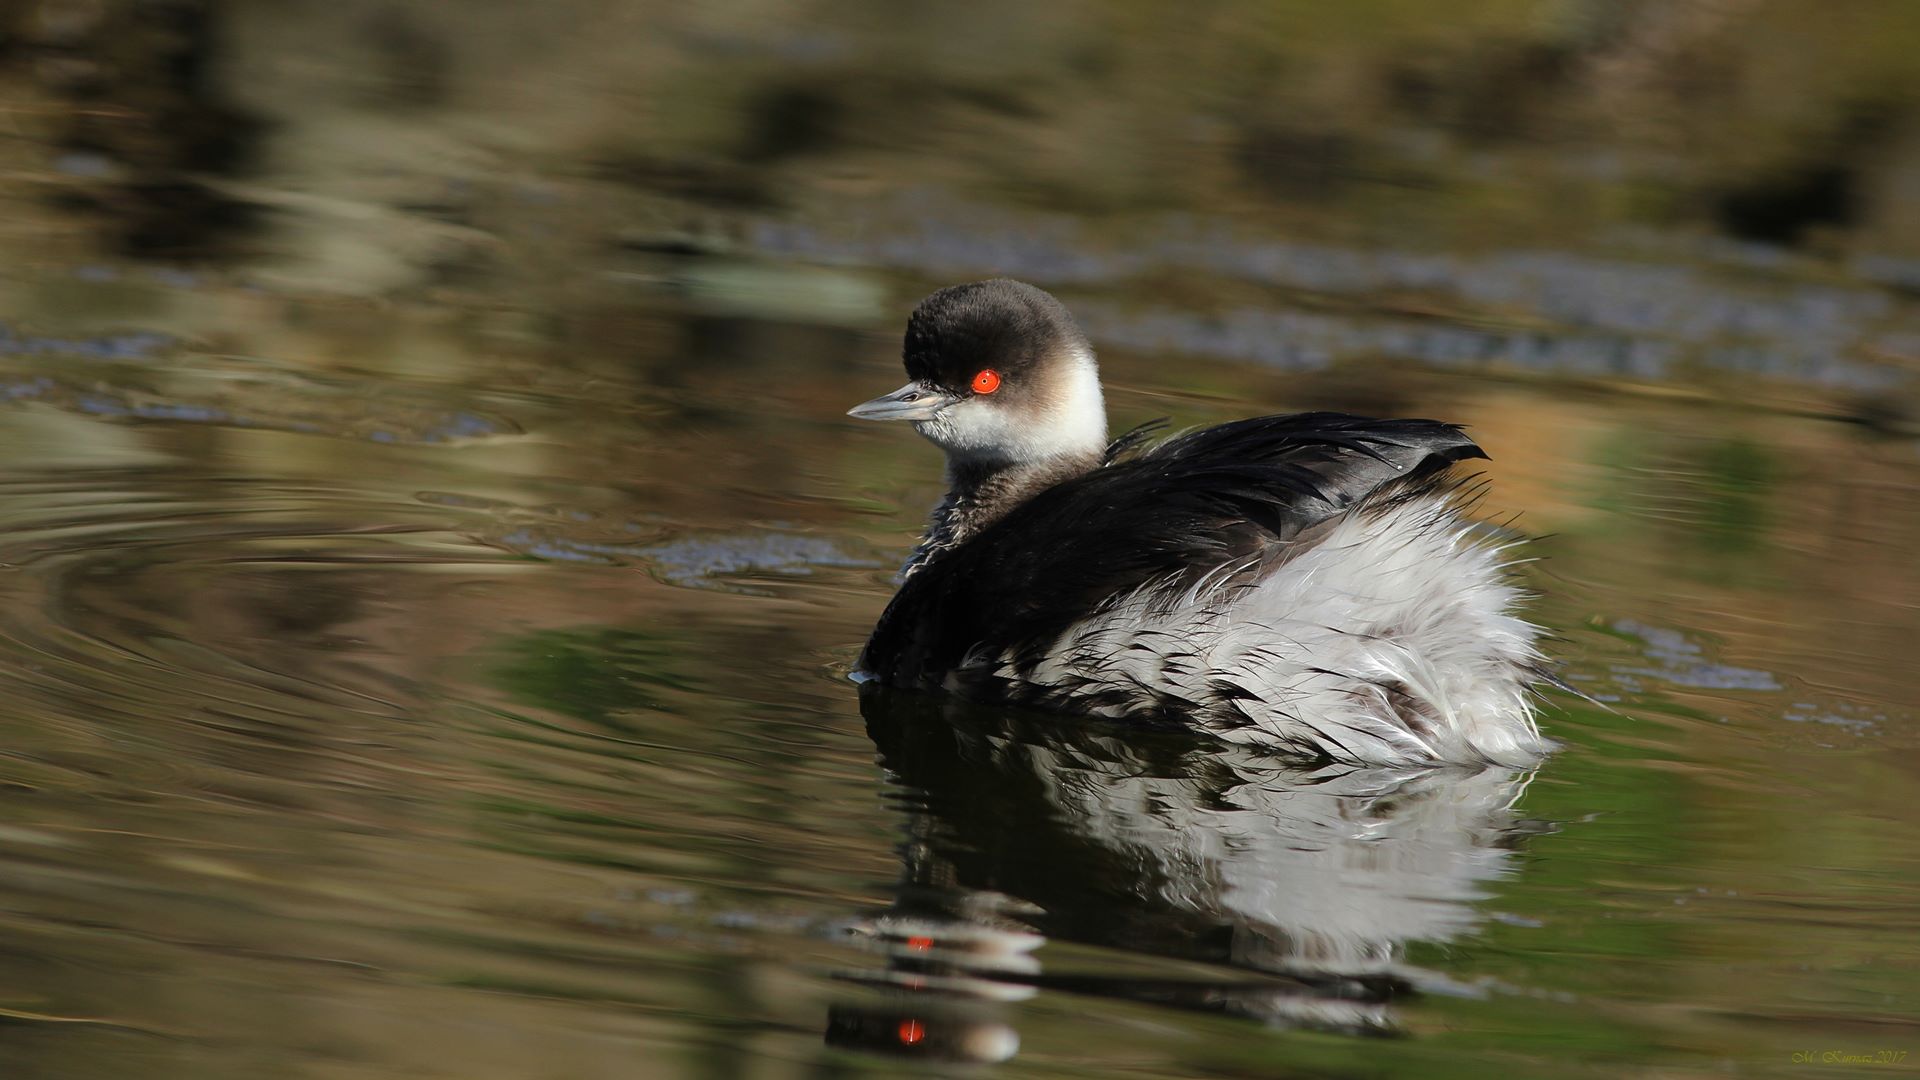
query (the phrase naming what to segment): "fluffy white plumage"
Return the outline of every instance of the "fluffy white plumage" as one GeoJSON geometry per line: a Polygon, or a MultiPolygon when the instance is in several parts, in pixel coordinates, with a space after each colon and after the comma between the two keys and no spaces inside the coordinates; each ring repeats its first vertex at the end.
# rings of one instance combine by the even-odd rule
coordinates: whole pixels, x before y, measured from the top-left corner
{"type": "Polygon", "coordinates": [[[1020,675],[1005,657],[993,658],[996,676],[1059,690],[1050,705],[1114,716],[1125,710],[1106,703],[1139,686],[1189,699],[1216,697],[1223,682],[1246,693],[1245,724],[1208,725],[1228,741],[1321,753],[1340,760],[1379,764],[1482,760],[1519,765],[1533,762],[1550,747],[1534,723],[1529,687],[1538,664],[1537,629],[1512,613],[1521,599],[1501,553],[1446,495],[1358,507],[1334,520],[1325,535],[1277,565],[1224,565],[1197,584],[1171,596],[1150,584],[1067,630],[1038,666],[1020,675]]]}

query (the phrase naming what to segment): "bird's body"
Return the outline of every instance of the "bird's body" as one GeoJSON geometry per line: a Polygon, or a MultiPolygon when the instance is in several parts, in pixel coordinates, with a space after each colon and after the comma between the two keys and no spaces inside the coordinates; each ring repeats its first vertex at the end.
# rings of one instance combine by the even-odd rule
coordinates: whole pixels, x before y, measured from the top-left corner
{"type": "Polygon", "coordinates": [[[1512,613],[1520,598],[1496,546],[1464,514],[1452,464],[1485,455],[1456,426],[1425,420],[1370,420],[1327,412],[1255,418],[1185,433],[1148,446],[1139,432],[1108,446],[1091,351],[1058,302],[1033,287],[997,280],[942,290],[917,308],[907,336],[908,387],[855,410],[855,415],[908,418],[948,452],[949,490],[861,657],[860,670],[885,682],[1087,715],[1190,724],[1229,740],[1305,755],[1380,764],[1444,761],[1528,762],[1543,751],[1528,694],[1538,675],[1537,631],[1512,613]]]}

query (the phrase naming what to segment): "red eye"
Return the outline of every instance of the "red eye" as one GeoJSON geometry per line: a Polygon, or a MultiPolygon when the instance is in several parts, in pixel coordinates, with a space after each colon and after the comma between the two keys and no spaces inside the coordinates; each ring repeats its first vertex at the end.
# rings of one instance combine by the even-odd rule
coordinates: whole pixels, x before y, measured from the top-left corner
{"type": "Polygon", "coordinates": [[[918,1043],[924,1038],[925,1032],[924,1026],[919,1019],[904,1019],[898,1025],[896,1033],[899,1042],[905,1045],[913,1045],[918,1043]]]}
{"type": "Polygon", "coordinates": [[[1001,378],[997,372],[991,369],[983,369],[974,376],[971,385],[975,392],[981,394],[990,394],[996,391],[1001,385],[1001,378]]]}

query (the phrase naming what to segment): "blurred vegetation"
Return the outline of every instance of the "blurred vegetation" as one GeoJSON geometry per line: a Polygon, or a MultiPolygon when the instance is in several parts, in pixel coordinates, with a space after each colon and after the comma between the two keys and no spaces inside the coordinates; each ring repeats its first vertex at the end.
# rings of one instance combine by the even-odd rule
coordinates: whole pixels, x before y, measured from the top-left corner
{"type": "Polygon", "coordinates": [[[377,296],[472,312],[492,336],[549,346],[628,331],[636,298],[666,295],[708,314],[730,362],[752,362],[748,320],[856,330],[891,325],[912,292],[955,277],[1008,273],[1063,291],[1101,348],[1209,356],[1288,371],[1380,360],[1611,383],[1678,380],[1756,403],[1807,402],[1895,434],[1912,431],[1920,345],[1920,95],[1920,9],[1892,0],[1862,0],[1836,12],[1809,0],[1465,0],[1444,10],[1408,1],[986,4],[961,9],[834,0],[673,5],[640,0],[558,0],[535,9],[513,2],[21,0],[0,16],[0,83],[10,125],[0,143],[0,245],[23,274],[129,262],[207,272],[291,299],[377,296]]]}
{"type": "MultiPolygon", "coordinates": [[[[1278,4],[1249,0],[1173,5],[1085,0],[1040,6],[999,0],[959,8],[831,0],[775,5],[739,0],[691,7],[643,0],[558,0],[535,9],[509,0],[357,0],[318,6],[271,0],[22,0],[0,15],[0,74],[14,107],[9,169],[128,252],[174,255],[215,250],[276,216],[326,212],[336,198],[454,226],[484,222],[488,187],[542,173],[598,176],[662,200],[724,211],[798,205],[824,194],[937,185],[996,201],[1094,214],[1195,209],[1323,223],[1330,208],[1385,229],[1417,225],[1450,241],[1625,223],[1718,230],[1737,239],[1920,254],[1919,10],[1901,0],[1859,0],[1840,8],[1810,0],[1463,0],[1440,9],[1410,0],[1278,4]],[[428,191],[430,177],[478,185],[468,192],[428,191]]],[[[413,255],[460,261],[485,254],[455,229],[413,255]]]]}

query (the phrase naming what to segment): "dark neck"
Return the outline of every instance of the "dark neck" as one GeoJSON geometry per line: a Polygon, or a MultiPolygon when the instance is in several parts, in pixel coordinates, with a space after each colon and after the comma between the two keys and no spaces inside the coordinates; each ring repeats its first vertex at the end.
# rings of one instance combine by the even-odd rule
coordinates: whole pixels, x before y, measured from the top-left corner
{"type": "Polygon", "coordinates": [[[1038,462],[993,466],[949,460],[947,472],[949,491],[933,511],[926,536],[907,561],[903,573],[910,574],[932,556],[963,543],[1042,490],[1100,466],[1099,454],[1057,456],[1038,462]]]}

